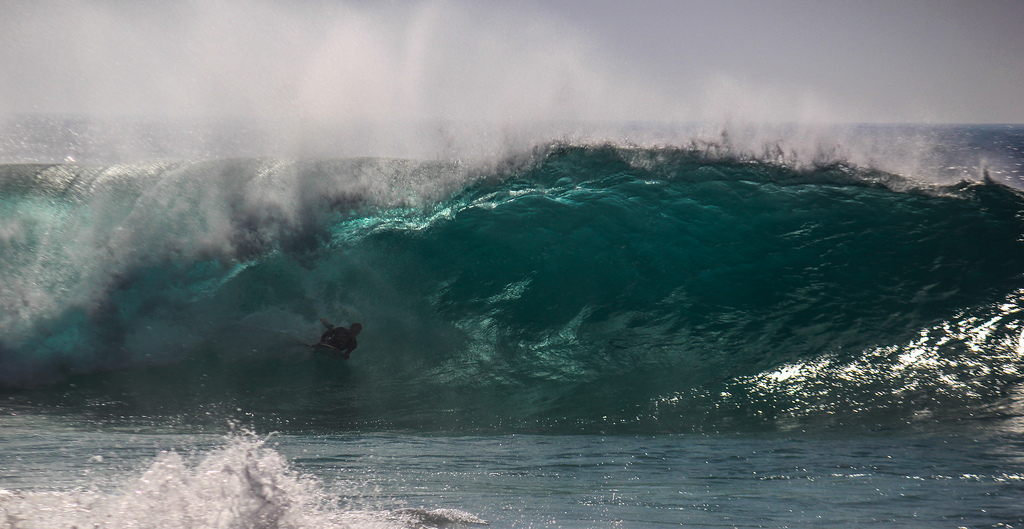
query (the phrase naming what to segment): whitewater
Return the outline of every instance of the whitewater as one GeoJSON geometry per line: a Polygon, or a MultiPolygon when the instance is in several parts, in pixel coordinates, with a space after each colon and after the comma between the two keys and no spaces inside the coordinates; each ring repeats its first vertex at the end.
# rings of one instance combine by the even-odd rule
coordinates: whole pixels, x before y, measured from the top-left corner
{"type": "Polygon", "coordinates": [[[0,166],[0,523],[10,527],[583,527],[722,526],[735,527],[991,527],[1023,524],[1022,408],[1024,267],[1024,129],[1018,126],[876,127],[848,129],[826,148],[804,153],[783,139],[765,143],[728,131],[648,143],[574,138],[528,143],[489,157],[205,157],[99,162],[13,162],[0,166]],[[305,347],[323,332],[319,319],[364,325],[356,351],[343,363],[305,347]],[[884,161],[867,145],[889,149],[884,161]]]}

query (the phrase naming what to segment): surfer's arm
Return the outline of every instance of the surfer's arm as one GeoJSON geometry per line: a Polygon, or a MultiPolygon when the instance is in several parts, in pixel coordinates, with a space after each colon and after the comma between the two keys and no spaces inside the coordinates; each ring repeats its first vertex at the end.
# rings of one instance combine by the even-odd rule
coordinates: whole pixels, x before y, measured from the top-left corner
{"type": "Polygon", "coordinates": [[[333,329],[334,325],[330,323],[324,318],[320,318],[320,321],[328,330],[333,329]]]}

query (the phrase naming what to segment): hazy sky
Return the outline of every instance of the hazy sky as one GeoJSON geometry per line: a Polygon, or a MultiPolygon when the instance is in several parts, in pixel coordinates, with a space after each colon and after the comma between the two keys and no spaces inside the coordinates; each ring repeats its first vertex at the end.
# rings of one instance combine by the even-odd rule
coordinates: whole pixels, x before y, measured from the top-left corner
{"type": "Polygon", "coordinates": [[[548,11],[580,27],[622,65],[637,64],[658,82],[686,88],[722,85],[752,94],[754,107],[762,103],[818,110],[844,120],[893,121],[1024,122],[1024,1],[873,0],[827,1],[820,0],[693,2],[664,0],[638,3],[620,2],[567,1],[550,4],[548,11]]]}
{"type": "Polygon", "coordinates": [[[822,113],[821,118],[862,121],[1024,122],[1024,5],[1022,1],[871,0],[841,1],[813,0],[699,2],[695,1],[599,2],[578,0],[551,3],[536,1],[535,6],[581,28],[624,68],[633,63],[659,83],[680,87],[680,91],[731,88],[750,96],[750,109],[772,115],[771,106],[822,113]]]}
{"type": "Polygon", "coordinates": [[[549,0],[416,2],[223,0],[134,3],[126,0],[0,1],[0,114],[64,113],[111,116],[230,116],[346,122],[430,119],[459,120],[716,120],[862,122],[1024,122],[1024,1],[865,0],[849,1],[636,1],[549,0]]]}

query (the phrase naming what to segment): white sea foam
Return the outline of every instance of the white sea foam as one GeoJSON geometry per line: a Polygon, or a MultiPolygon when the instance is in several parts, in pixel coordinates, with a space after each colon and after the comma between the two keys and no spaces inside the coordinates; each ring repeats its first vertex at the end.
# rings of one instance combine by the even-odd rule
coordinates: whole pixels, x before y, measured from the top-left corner
{"type": "MultiPolygon", "coordinates": [[[[428,201],[447,192],[465,177],[465,170],[456,163],[417,163],[400,160],[352,160],[329,162],[302,162],[278,160],[228,160],[224,161],[125,164],[103,167],[69,166],[41,168],[21,183],[9,183],[16,205],[0,212],[0,343],[11,348],[21,347],[43,322],[66,318],[57,327],[72,329],[77,313],[100,313],[108,292],[138,280],[137,271],[170,263],[216,262],[225,267],[184,289],[167,289],[169,302],[179,307],[230,280],[248,261],[295,241],[311,240],[337,210],[363,205],[398,206],[428,201]]],[[[132,353],[129,363],[152,365],[174,361],[202,340],[198,333],[173,322],[155,321],[131,329],[125,339],[132,353]]],[[[39,357],[62,357],[74,371],[91,371],[105,361],[93,361],[87,335],[72,335],[33,344],[39,357]]],[[[33,365],[24,365],[8,361],[0,381],[37,380],[33,365]]]]}
{"type": "MultiPolygon", "coordinates": [[[[330,491],[318,479],[294,471],[282,455],[266,445],[264,441],[250,437],[234,437],[222,448],[196,458],[187,457],[175,452],[162,452],[141,474],[128,476],[110,491],[100,487],[77,488],[73,490],[15,491],[0,489],[0,526],[23,529],[60,527],[171,528],[369,528],[440,527],[487,523],[472,514],[453,509],[405,509],[394,511],[373,508],[351,509],[340,505],[352,505],[340,493],[330,491]]],[[[91,461],[98,464],[103,460],[95,457],[91,461]]]]}

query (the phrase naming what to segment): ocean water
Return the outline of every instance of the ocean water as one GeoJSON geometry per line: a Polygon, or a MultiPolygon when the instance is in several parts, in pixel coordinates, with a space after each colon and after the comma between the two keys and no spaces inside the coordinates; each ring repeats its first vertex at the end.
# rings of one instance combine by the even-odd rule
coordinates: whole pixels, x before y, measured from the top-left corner
{"type": "Polygon", "coordinates": [[[657,527],[1004,527],[1024,524],[1024,396],[1019,385],[1024,371],[1024,129],[1018,126],[854,127],[810,156],[781,140],[750,150],[737,133],[648,145],[590,141],[541,142],[484,160],[435,159],[234,157],[108,162],[13,163],[0,166],[0,521],[10,527],[657,527]],[[339,324],[363,323],[358,348],[347,363],[321,356],[302,345],[319,337],[321,316],[339,324]]]}

